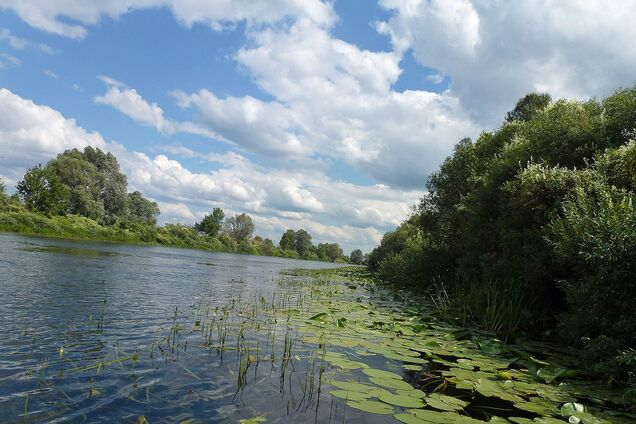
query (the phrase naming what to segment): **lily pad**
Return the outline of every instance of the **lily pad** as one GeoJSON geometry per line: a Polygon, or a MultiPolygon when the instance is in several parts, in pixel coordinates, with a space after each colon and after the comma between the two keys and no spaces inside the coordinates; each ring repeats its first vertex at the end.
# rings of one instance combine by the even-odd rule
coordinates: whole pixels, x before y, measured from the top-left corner
{"type": "Polygon", "coordinates": [[[333,396],[341,398],[348,400],[356,401],[360,401],[367,400],[373,396],[367,393],[351,391],[343,390],[333,390],[329,392],[333,396]]]}
{"type": "Polygon", "coordinates": [[[401,380],[402,376],[399,375],[391,372],[372,368],[365,368],[367,369],[363,369],[363,373],[371,377],[386,378],[391,378],[401,380]]]}
{"type": "Polygon", "coordinates": [[[427,404],[432,408],[444,411],[458,411],[463,410],[464,407],[468,406],[468,402],[462,400],[454,397],[437,393],[431,393],[426,400],[427,404]]]}
{"type": "Polygon", "coordinates": [[[381,396],[379,399],[383,402],[392,405],[408,408],[423,408],[426,404],[420,399],[406,395],[397,395],[391,394],[389,395],[381,396]]]}
{"type": "Polygon", "coordinates": [[[361,401],[348,401],[347,405],[353,408],[361,410],[367,412],[375,414],[379,414],[388,415],[394,413],[394,408],[387,404],[382,402],[369,400],[365,400],[361,401]]]}
{"type": "Polygon", "coordinates": [[[408,383],[404,381],[391,378],[384,378],[370,377],[369,380],[373,383],[377,385],[398,390],[413,390],[414,388],[408,383]]]}

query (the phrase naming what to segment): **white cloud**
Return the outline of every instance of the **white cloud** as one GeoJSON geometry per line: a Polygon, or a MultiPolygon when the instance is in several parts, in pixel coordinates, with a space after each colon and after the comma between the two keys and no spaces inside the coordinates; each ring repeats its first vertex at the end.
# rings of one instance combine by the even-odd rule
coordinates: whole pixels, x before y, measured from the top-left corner
{"type": "MultiPolygon", "coordinates": [[[[139,190],[158,202],[162,211],[161,222],[193,222],[214,207],[222,207],[227,213],[246,212],[253,216],[257,226],[257,233],[277,241],[286,228],[305,228],[313,235],[315,242],[337,241],[348,250],[359,247],[369,251],[377,243],[383,232],[396,225],[408,215],[409,207],[421,196],[422,192],[393,190],[386,186],[362,186],[326,178],[321,172],[308,170],[297,171],[266,168],[252,163],[246,158],[233,152],[222,154],[201,154],[185,147],[173,146],[174,155],[196,157],[221,163],[221,168],[210,172],[194,172],[178,161],[161,154],[151,157],[144,153],[130,151],[120,144],[105,141],[99,133],[87,131],[52,108],[36,104],[17,95],[6,89],[0,89],[0,109],[8,112],[0,116],[0,176],[12,184],[19,180],[27,167],[46,162],[65,150],[90,145],[112,152],[119,160],[122,169],[128,176],[130,190],[139,190]]],[[[168,151],[171,146],[159,146],[168,151]]]]}
{"type": "Polygon", "coordinates": [[[4,41],[8,43],[13,49],[20,50],[24,50],[28,48],[31,48],[47,54],[52,54],[54,53],[53,49],[49,46],[43,43],[39,43],[35,42],[19,37],[13,35],[9,30],[4,28],[0,28],[0,41],[4,41]]]}
{"type": "Polygon", "coordinates": [[[12,55],[2,52],[0,52],[0,69],[6,69],[10,67],[16,67],[21,65],[21,61],[16,57],[12,55]]]}
{"type": "Polygon", "coordinates": [[[484,0],[380,0],[381,5],[396,12],[389,21],[378,26],[381,31],[391,35],[395,48],[401,50],[412,49],[416,60],[426,66],[439,70],[451,78],[450,93],[460,99],[462,105],[484,126],[496,124],[521,96],[533,90],[546,91],[557,97],[576,97],[605,96],[617,87],[633,85],[636,80],[632,70],[636,68],[636,49],[630,48],[636,38],[636,27],[631,22],[636,14],[636,2],[632,1],[570,0],[558,1],[525,0],[512,2],[484,0]]]}
{"type": "Polygon", "coordinates": [[[390,52],[371,52],[333,38],[327,30],[306,19],[301,19],[295,22],[250,32],[251,44],[238,52],[237,59],[253,76],[260,88],[276,99],[267,102],[250,96],[221,98],[208,90],[188,94],[181,92],[174,93],[178,105],[194,112],[190,122],[173,122],[164,118],[161,108],[142,99],[136,91],[110,79],[108,93],[98,98],[99,102],[108,103],[140,122],[160,129],[196,133],[237,146],[242,150],[261,154],[286,164],[291,160],[313,168],[325,166],[315,160],[316,155],[340,160],[361,170],[379,181],[403,188],[423,188],[429,174],[450,151],[457,140],[479,132],[463,111],[457,98],[449,93],[438,94],[422,91],[393,92],[390,87],[400,76],[400,56],[390,52]]]}
{"type": "Polygon", "coordinates": [[[47,0],[0,0],[0,9],[12,10],[23,20],[33,27],[62,36],[79,39],[86,36],[87,26],[96,24],[105,16],[116,18],[133,10],[163,7],[169,8],[178,20],[186,26],[191,26],[195,23],[203,23],[216,30],[220,30],[238,21],[247,21],[249,25],[279,21],[288,16],[303,16],[319,24],[328,25],[336,18],[329,4],[316,0],[164,0],[102,0],[98,2],[82,0],[51,1],[47,0]]]}
{"type": "Polygon", "coordinates": [[[153,127],[160,132],[173,132],[173,124],[168,120],[164,119],[163,110],[155,103],[149,103],[142,98],[134,89],[128,88],[125,84],[106,76],[98,77],[107,84],[108,88],[105,94],[94,98],[95,102],[101,104],[106,104],[111,106],[133,119],[145,125],[153,127]]]}

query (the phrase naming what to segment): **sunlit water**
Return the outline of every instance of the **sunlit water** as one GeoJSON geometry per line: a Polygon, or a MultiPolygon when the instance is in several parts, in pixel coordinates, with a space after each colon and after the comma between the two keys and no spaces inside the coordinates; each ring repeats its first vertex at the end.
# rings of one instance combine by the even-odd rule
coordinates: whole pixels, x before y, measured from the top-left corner
{"type": "MultiPolygon", "coordinates": [[[[281,389],[280,371],[274,366],[252,368],[243,390],[237,393],[237,352],[229,351],[223,355],[204,345],[202,331],[195,331],[203,304],[208,312],[234,298],[269,297],[283,269],[333,267],[334,264],[180,249],[44,239],[2,233],[0,240],[0,421],[5,422],[134,422],[142,415],[150,422],[179,422],[194,418],[196,422],[232,422],[265,414],[268,422],[327,422],[334,418],[327,394],[323,394],[324,404],[313,394],[311,407],[298,402],[303,393],[289,393],[281,389]],[[176,322],[181,331],[170,336],[176,322]]],[[[297,370],[301,375],[308,364],[297,360],[297,370]]],[[[356,420],[353,411],[346,421],[356,420]]],[[[379,416],[379,420],[393,421],[379,416]]]]}

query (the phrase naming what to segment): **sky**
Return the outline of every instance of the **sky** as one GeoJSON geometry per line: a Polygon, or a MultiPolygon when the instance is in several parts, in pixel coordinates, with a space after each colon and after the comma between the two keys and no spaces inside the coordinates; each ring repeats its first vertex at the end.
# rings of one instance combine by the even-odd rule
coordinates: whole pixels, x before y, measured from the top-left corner
{"type": "Polygon", "coordinates": [[[309,230],[314,242],[338,242],[348,252],[356,247],[369,252],[386,232],[403,222],[424,192],[427,178],[439,166],[458,141],[494,129],[519,98],[532,91],[549,92],[555,98],[602,98],[617,88],[636,84],[636,0],[522,0],[513,2],[501,0],[105,0],[0,0],[0,175],[11,189],[29,167],[48,161],[64,150],[92,145],[115,154],[128,178],[130,191],[139,190],[160,204],[160,223],[193,223],[218,206],[230,214],[247,212],[253,218],[259,235],[278,241],[286,228],[309,230]]]}

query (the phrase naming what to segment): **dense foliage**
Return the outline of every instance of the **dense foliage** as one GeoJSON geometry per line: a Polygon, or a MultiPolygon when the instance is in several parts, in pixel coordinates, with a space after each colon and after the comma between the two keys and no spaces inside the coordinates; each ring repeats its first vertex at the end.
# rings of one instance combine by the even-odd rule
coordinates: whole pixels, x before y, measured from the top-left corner
{"type": "Polygon", "coordinates": [[[429,179],[427,195],[422,198],[416,213],[394,231],[386,234],[369,259],[370,267],[390,281],[412,284],[431,291],[438,307],[451,310],[465,321],[478,322],[487,328],[511,335],[521,327],[536,332],[549,332],[556,327],[561,337],[574,345],[583,347],[600,372],[612,369],[623,377],[634,378],[634,363],[624,359],[636,345],[636,214],[634,203],[636,184],[636,88],[619,90],[603,100],[575,101],[562,100],[552,101],[547,94],[531,94],[520,100],[501,126],[494,131],[482,133],[475,141],[464,139],[457,144],[453,153],[429,179]]]}

